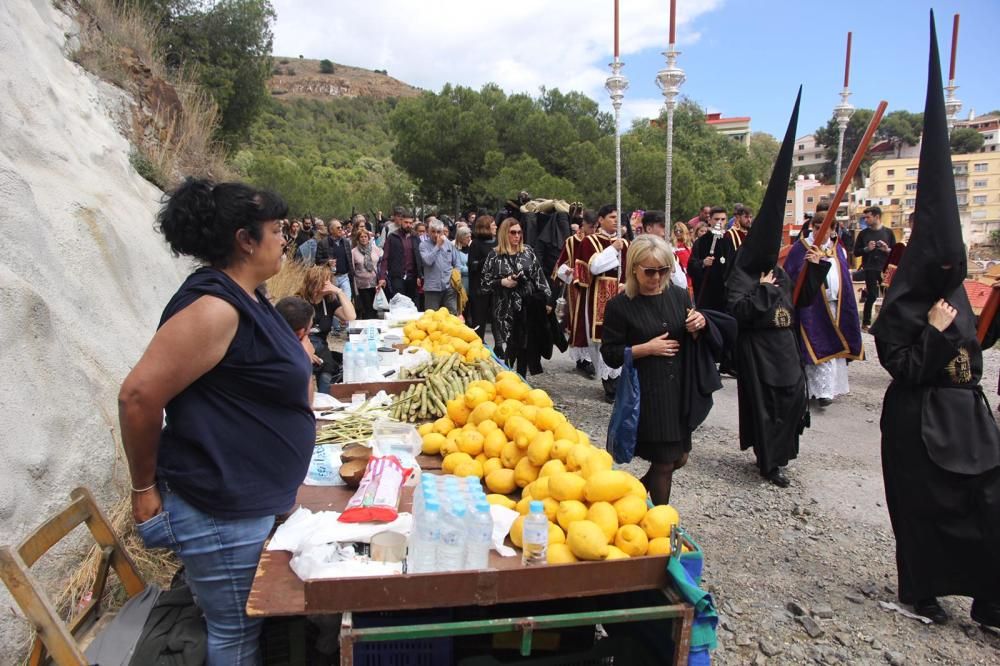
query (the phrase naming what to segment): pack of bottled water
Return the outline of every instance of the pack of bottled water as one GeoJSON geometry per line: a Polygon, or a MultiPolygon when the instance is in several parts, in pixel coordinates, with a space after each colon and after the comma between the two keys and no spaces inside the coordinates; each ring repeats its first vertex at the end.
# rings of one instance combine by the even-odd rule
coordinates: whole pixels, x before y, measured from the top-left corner
{"type": "Polygon", "coordinates": [[[407,562],[407,573],[423,573],[488,568],[489,554],[492,544],[493,523],[488,502],[479,480],[475,477],[458,477],[451,475],[423,474],[415,490],[412,509],[414,524],[409,543],[407,562]]]}
{"type": "Polygon", "coordinates": [[[375,326],[368,326],[360,337],[346,342],[343,351],[343,383],[356,383],[382,381],[384,379],[379,368],[379,329],[375,326]]]}

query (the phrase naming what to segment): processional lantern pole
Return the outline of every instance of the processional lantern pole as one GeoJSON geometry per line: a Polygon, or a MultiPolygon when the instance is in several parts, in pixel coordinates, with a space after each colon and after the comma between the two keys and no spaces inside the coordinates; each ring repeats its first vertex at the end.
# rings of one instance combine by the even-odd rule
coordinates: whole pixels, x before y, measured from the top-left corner
{"type": "Polygon", "coordinates": [[[614,59],[610,66],[612,74],[606,81],[606,89],[609,93],[614,111],[615,125],[615,160],[616,182],[616,208],[618,212],[618,224],[617,235],[621,238],[621,221],[622,217],[621,206],[621,147],[620,112],[625,92],[628,87],[628,79],[620,72],[624,64],[620,61],[619,40],[619,0],[614,1],[614,59]]]}
{"type": "Polygon", "coordinates": [[[668,230],[671,228],[672,222],[671,212],[672,192],[673,130],[674,113],[676,106],[676,98],[679,93],[680,86],[685,82],[685,72],[676,65],[677,56],[681,53],[675,49],[675,32],[676,0],[671,0],[670,9],[669,42],[667,51],[662,52],[666,59],[666,67],[658,72],[656,82],[664,97],[667,116],[666,139],[665,196],[664,213],[668,230]]]}
{"type": "MultiPolygon", "coordinates": [[[[848,31],[843,90],[840,92],[841,102],[834,109],[834,115],[839,132],[835,176],[835,184],[840,185],[842,172],[842,160],[846,130],[850,120],[854,113],[855,109],[848,101],[850,95],[849,86],[849,81],[851,54],[852,33],[848,31]]],[[[837,211],[833,211],[834,216],[837,211]]]]}
{"type": "Polygon", "coordinates": [[[945,101],[945,105],[949,135],[952,130],[962,105],[955,95],[955,91],[958,87],[955,82],[957,50],[959,23],[959,14],[955,14],[953,20],[953,28],[950,63],[948,85],[944,87],[947,92],[945,101]]]}

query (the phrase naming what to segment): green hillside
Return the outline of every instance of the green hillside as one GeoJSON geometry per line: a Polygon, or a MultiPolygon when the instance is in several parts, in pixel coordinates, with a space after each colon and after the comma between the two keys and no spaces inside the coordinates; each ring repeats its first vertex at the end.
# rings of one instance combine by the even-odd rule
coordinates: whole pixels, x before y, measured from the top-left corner
{"type": "Polygon", "coordinates": [[[252,128],[248,146],[236,154],[233,161],[237,169],[252,183],[279,191],[288,201],[293,216],[311,213],[326,218],[335,215],[345,215],[354,208],[360,211],[387,210],[395,202],[408,201],[413,183],[392,161],[390,156],[394,143],[389,126],[389,115],[396,105],[395,100],[381,100],[362,97],[334,97],[326,100],[310,99],[270,100],[252,128]]]}
{"type": "MultiPolygon", "coordinates": [[[[234,155],[234,166],[252,183],[278,191],[288,200],[292,215],[344,216],[353,211],[387,211],[394,205],[438,205],[449,213],[456,207],[481,206],[494,209],[523,189],[535,196],[580,200],[592,208],[614,200],[614,137],[610,115],[600,112],[596,102],[579,93],[541,89],[541,95],[507,94],[492,84],[477,90],[448,84],[440,91],[400,100],[362,96],[313,98],[271,98],[252,128],[249,146],[234,155]]],[[[689,218],[705,203],[729,205],[736,201],[757,207],[778,148],[772,136],[753,134],[749,150],[705,125],[702,108],[685,99],[676,112],[673,218],[689,218]]],[[[661,123],[638,122],[622,137],[624,209],[662,207],[665,139],[661,123]]]]}

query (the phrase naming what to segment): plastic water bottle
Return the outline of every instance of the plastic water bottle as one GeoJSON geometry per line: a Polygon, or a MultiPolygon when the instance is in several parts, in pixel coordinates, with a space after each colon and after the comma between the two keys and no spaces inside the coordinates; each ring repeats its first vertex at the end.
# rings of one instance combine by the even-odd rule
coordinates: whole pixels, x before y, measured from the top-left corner
{"type": "Polygon", "coordinates": [[[366,361],[367,375],[368,381],[378,381],[381,379],[379,369],[379,361],[377,341],[369,339],[367,348],[366,361]]]}
{"type": "Polygon", "coordinates": [[[461,570],[464,566],[467,541],[466,516],[466,510],[464,504],[452,504],[444,514],[440,524],[440,542],[437,549],[438,555],[438,564],[440,571],[450,571],[461,570]]]}
{"type": "Polygon", "coordinates": [[[414,528],[412,536],[412,547],[408,564],[408,571],[414,573],[427,573],[434,572],[437,568],[441,536],[441,514],[439,505],[435,499],[427,498],[419,517],[415,517],[414,528]]]}
{"type": "Polygon", "coordinates": [[[489,553],[492,546],[492,537],[493,523],[488,503],[483,500],[475,505],[474,510],[468,514],[468,541],[465,568],[474,570],[489,568],[489,553]]]}
{"type": "Polygon", "coordinates": [[[366,369],[366,356],[364,342],[355,342],[352,346],[353,354],[352,352],[353,368],[352,373],[353,381],[359,383],[368,381],[366,369]]]}
{"type": "Polygon", "coordinates": [[[523,533],[522,564],[526,566],[545,564],[547,560],[548,530],[548,521],[544,511],[544,503],[536,500],[530,503],[530,512],[523,522],[523,533]]]}
{"type": "Polygon", "coordinates": [[[354,350],[351,342],[349,341],[345,343],[345,344],[342,354],[342,383],[352,383],[356,380],[353,375],[354,368],[353,361],[353,356],[354,350]]]}
{"type": "Polygon", "coordinates": [[[414,522],[418,519],[427,501],[437,501],[438,498],[436,486],[432,482],[428,483],[422,480],[415,489],[413,498],[412,511],[414,522]]]}

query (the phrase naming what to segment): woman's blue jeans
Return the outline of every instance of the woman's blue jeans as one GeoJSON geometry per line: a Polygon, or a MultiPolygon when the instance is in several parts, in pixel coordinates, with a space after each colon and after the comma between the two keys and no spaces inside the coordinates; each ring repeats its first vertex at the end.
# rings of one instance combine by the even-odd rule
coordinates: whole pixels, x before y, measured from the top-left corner
{"type": "Polygon", "coordinates": [[[264,543],[274,524],[274,516],[231,520],[214,517],[195,508],[171,490],[165,481],[160,481],[159,486],[163,504],[162,512],[135,527],[148,548],[168,548],[178,555],[185,567],[188,584],[205,616],[208,635],[207,666],[254,665],[260,664],[259,640],[263,619],[248,618],[245,608],[264,543]]]}

